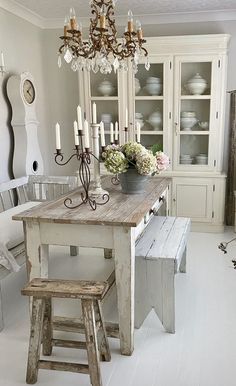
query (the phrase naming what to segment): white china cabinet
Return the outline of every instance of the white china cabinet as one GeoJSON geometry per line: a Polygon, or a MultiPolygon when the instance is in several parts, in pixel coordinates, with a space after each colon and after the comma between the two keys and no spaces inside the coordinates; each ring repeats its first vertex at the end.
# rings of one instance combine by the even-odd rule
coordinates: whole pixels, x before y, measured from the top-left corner
{"type": "Polygon", "coordinates": [[[141,143],[150,148],[155,145],[169,155],[171,162],[169,169],[165,174],[172,178],[172,183],[169,208],[169,215],[190,217],[192,221],[192,229],[204,231],[221,231],[223,227],[224,215],[225,187],[226,176],[223,172],[223,146],[224,142],[227,59],[228,43],[231,36],[220,34],[148,38],[146,46],[151,64],[149,71],[145,70],[145,59],[140,63],[138,71],[135,75],[130,65],[128,72],[121,71],[116,74],[105,75],[86,72],[79,74],[80,101],[88,119],[91,119],[91,104],[94,100],[97,105],[98,121],[105,120],[106,138],[108,144],[110,142],[109,131],[109,122],[119,121],[120,133],[120,141],[124,142],[124,134],[123,130],[126,120],[126,108],[128,112],[129,139],[135,140],[135,125],[138,120],[141,127],[141,143]],[[101,87],[105,80],[105,88],[101,87]]]}

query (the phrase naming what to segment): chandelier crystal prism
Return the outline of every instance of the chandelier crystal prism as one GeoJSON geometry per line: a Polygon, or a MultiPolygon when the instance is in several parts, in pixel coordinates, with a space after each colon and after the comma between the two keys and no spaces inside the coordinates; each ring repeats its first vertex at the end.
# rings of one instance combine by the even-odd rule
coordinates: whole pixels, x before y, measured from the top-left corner
{"type": "Polygon", "coordinates": [[[91,0],[90,3],[92,15],[90,19],[89,36],[87,40],[83,40],[82,33],[82,25],[76,18],[75,10],[71,7],[69,16],[65,17],[64,30],[64,35],[59,38],[63,40],[63,43],[59,49],[58,66],[61,67],[62,62],[62,58],[71,65],[72,70],[75,71],[82,69],[92,70],[95,74],[99,71],[104,74],[111,73],[113,68],[115,72],[119,69],[128,70],[127,59],[130,59],[135,73],[137,72],[139,62],[141,57],[146,57],[145,67],[148,71],[150,67],[147,50],[142,46],[146,41],[143,37],[143,33],[141,24],[139,20],[136,21],[136,28],[134,28],[133,13],[129,10],[128,15],[128,23],[122,38],[118,40],[117,35],[117,30],[115,25],[114,8],[116,0],[91,0]]]}

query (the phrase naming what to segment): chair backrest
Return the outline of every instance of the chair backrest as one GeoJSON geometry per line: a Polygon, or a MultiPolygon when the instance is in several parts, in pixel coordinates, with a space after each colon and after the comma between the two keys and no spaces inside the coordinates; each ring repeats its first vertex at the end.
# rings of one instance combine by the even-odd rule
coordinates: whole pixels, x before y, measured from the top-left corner
{"type": "Polygon", "coordinates": [[[76,188],[77,186],[77,178],[74,176],[47,176],[39,175],[35,176],[30,174],[28,182],[28,195],[30,200],[37,201],[46,201],[54,199],[76,188]]]}
{"type": "Polygon", "coordinates": [[[29,201],[28,192],[27,185],[28,187],[28,176],[24,176],[19,178],[7,181],[0,184],[0,212],[4,211],[13,207],[17,205],[18,204],[22,204],[28,201],[29,201]]]}
{"type": "Polygon", "coordinates": [[[33,175],[29,175],[31,176],[26,176],[7,181],[7,182],[0,183],[0,212],[4,211],[13,207],[24,203],[28,201],[46,201],[54,199],[74,189],[78,186],[77,181],[77,177],[73,176],[53,176],[33,175]]]}

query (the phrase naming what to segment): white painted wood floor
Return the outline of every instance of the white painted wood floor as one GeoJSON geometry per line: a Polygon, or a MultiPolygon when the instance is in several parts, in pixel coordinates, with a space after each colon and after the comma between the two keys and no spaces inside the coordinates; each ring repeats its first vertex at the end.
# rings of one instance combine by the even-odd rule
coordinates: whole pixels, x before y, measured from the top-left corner
{"type": "MultiPolygon", "coordinates": [[[[109,339],[111,349],[112,359],[111,363],[101,363],[103,386],[236,386],[235,364],[236,360],[236,272],[232,266],[231,259],[236,257],[236,244],[230,244],[228,254],[224,255],[217,247],[220,241],[229,240],[234,234],[229,228],[225,234],[211,234],[191,233],[188,246],[188,257],[187,274],[177,274],[176,279],[176,335],[166,334],[154,313],[150,313],[140,330],[135,330],[135,350],[131,358],[119,355],[119,344],[117,340],[109,339]]],[[[3,283],[5,310],[5,328],[0,334],[0,386],[16,386],[25,384],[25,373],[27,354],[29,326],[27,298],[20,296],[20,289],[25,283],[25,272],[7,276],[3,283]]],[[[81,277],[94,277],[103,278],[105,263],[109,272],[112,262],[103,260],[100,250],[81,250],[81,258],[69,257],[69,251],[63,247],[51,248],[51,254],[50,277],[74,278],[81,277]],[[85,261],[89,266],[89,274],[85,266],[85,261]]],[[[52,386],[62,386],[66,384],[83,386],[90,385],[89,379],[87,375],[40,370],[37,385],[52,386]]],[[[86,359],[84,351],[54,348],[57,358],[75,361],[86,359]]],[[[57,301],[56,308],[58,313],[76,315],[77,311],[77,301],[57,301]]],[[[115,319],[114,304],[114,296],[110,295],[105,310],[105,317],[111,319],[115,319]]]]}

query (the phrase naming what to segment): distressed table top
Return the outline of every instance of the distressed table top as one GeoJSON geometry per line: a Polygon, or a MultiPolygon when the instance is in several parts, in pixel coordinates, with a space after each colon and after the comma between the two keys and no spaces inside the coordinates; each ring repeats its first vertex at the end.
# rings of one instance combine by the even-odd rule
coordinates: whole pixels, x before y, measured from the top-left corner
{"type": "Polygon", "coordinates": [[[80,195],[81,189],[79,188],[59,198],[49,202],[43,203],[33,208],[13,216],[13,220],[25,220],[23,221],[35,220],[54,223],[73,224],[106,225],[136,227],[168,186],[170,182],[170,178],[150,177],[147,184],[145,193],[128,195],[121,192],[121,186],[112,185],[110,181],[110,177],[102,177],[102,184],[103,188],[109,191],[110,199],[108,203],[103,206],[97,206],[97,210],[93,211],[88,204],[83,205],[76,209],[69,209],[64,206],[64,201],[67,196],[72,199],[74,205],[80,203],[80,195]]]}

